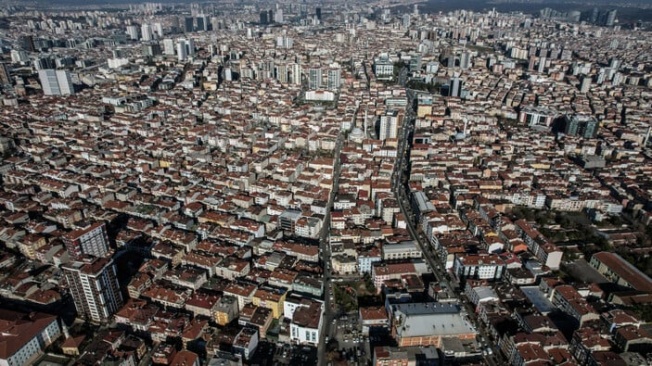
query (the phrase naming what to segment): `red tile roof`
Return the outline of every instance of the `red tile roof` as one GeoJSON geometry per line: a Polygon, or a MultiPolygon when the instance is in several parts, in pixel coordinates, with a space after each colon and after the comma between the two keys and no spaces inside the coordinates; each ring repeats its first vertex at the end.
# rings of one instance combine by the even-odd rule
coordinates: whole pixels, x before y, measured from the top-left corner
{"type": "Polygon", "coordinates": [[[0,309],[0,359],[7,359],[12,356],[31,340],[35,337],[54,321],[56,320],[56,316],[43,313],[32,313],[28,314],[2,309],[0,309]]]}

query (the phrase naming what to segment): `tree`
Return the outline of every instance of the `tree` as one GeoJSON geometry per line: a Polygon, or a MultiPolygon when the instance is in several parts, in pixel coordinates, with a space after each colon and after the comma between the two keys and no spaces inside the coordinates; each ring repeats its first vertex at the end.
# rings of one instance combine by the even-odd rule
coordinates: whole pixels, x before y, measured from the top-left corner
{"type": "Polygon", "coordinates": [[[427,91],[430,93],[438,93],[440,89],[440,85],[436,83],[427,83],[421,80],[415,79],[411,79],[413,80],[408,81],[406,85],[407,88],[412,89],[427,91]]]}
{"type": "Polygon", "coordinates": [[[366,273],[363,275],[363,279],[365,287],[368,293],[376,294],[376,288],[372,279],[369,273],[366,273]]]}

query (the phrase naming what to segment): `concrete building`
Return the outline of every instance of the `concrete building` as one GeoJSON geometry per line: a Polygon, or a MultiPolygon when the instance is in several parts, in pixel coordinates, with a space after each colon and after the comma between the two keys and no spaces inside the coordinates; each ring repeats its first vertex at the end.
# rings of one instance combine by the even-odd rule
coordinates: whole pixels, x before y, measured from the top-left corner
{"type": "Polygon", "coordinates": [[[373,68],[377,79],[382,80],[392,80],[394,76],[394,65],[387,55],[381,55],[374,59],[374,63],[373,68]]]}
{"type": "Polygon", "coordinates": [[[571,136],[577,136],[585,138],[596,138],[599,126],[599,123],[594,117],[586,115],[574,115],[568,116],[568,115],[563,118],[564,126],[564,134],[571,136]]]}
{"type": "Polygon", "coordinates": [[[156,36],[157,34],[157,38],[162,38],[164,34],[163,27],[162,23],[158,22],[153,24],[153,31],[156,36]]]}
{"type": "Polygon", "coordinates": [[[588,93],[588,92],[590,89],[592,81],[590,77],[588,76],[583,76],[581,80],[580,87],[580,92],[583,93],[588,93]]]}
{"type": "Polygon", "coordinates": [[[194,40],[190,39],[177,39],[177,57],[180,62],[185,61],[190,57],[194,56],[195,50],[194,40]]]}
{"type": "Polygon", "coordinates": [[[373,247],[373,248],[366,252],[360,253],[358,255],[358,270],[361,274],[366,273],[371,273],[373,263],[380,262],[382,261],[382,256],[381,252],[377,247],[373,247]]]}
{"type": "Polygon", "coordinates": [[[32,364],[43,352],[52,343],[61,336],[61,329],[57,317],[52,315],[34,312],[30,313],[24,313],[8,310],[0,309],[0,346],[0,365],[14,366],[15,365],[27,365],[32,364]]]}
{"type": "Polygon", "coordinates": [[[74,88],[70,74],[67,70],[43,69],[39,71],[39,78],[45,95],[62,96],[75,94],[74,88]]]}
{"type": "Polygon", "coordinates": [[[298,221],[302,216],[301,211],[288,209],[283,212],[278,218],[278,227],[285,231],[291,232],[295,232],[295,227],[298,221]]]}
{"type": "Polygon", "coordinates": [[[339,253],[335,254],[331,257],[331,263],[333,272],[337,274],[352,274],[357,272],[357,259],[353,256],[346,254],[339,253]]]}
{"type": "Polygon", "coordinates": [[[496,293],[491,287],[487,286],[480,286],[472,287],[467,284],[465,291],[470,301],[476,306],[483,302],[494,301],[499,301],[500,299],[496,293]]]}
{"type": "Polygon", "coordinates": [[[114,313],[119,310],[123,303],[123,301],[117,278],[116,268],[111,258],[98,258],[86,257],[81,260],[62,266],[66,282],[71,293],[78,313],[78,317],[82,318],[86,318],[95,323],[106,323],[114,313]]]}
{"type": "Polygon", "coordinates": [[[313,90],[316,89],[320,89],[322,86],[322,69],[320,68],[312,68],[308,70],[308,88],[313,90]]]}
{"type": "Polygon", "coordinates": [[[456,256],[453,269],[456,276],[460,279],[473,279],[496,280],[501,279],[505,268],[505,263],[500,257],[494,254],[486,254],[472,255],[462,254],[456,256]]]}
{"type": "Polygon", "coordinates": [[[146,41],[150,41],[154,39],[154,35],[152,27],[150,24],[143,24],[141,27],[141,40],[146,41]]]}
{"type": "Polygon", "coordinates": [[[163,40],[163,54],[166,55],[174,55],[175,53],[175,47],[174,40],[172,39],[167,38],[163,40]]]}
{"type": "Polygon", "coordinates": [[[378,139],[380,140],[393,139],[397,138],[399,125],[401,124],[403,116],[396,111],[389,111],[380,117],[378,124],[378,139]]]}
{"type": "Polygon", "coordinates": [[[391,280],[400,279],[405,275],[421,275],[424,273],[428,272],[427,266],[423,260],[419,259],[413,259],[409,261],[400,261],[396,263],[373,263],[371,274],[375,287],[379,290],[383,285],[384,281],[391,280]]]}
{"type": "Polygon", "coordinates": [[[139,36],[139,34],[138,27],[135,25],[130,25],[126,27],[126,32],[130,39],[133,40],[138,40],[139,36]]]}
{"type": "Polygon", "coordinates": [[[600,319],[599,315],[595,310],[577,290],[573,286],[567,285],[561,285],[556,287],[555,287],[552,293],[552,304],[575,319],[580,327],[586,322],[600,319]]]}
{"type": "Polygon", "coordinates": [[[284,303],[286,296],[287,292],[285,288],[261,287],[254,294],[252,301],[254,305],[269,309],[272,311],[272,316],[276,319],[280,318],[283,314],[284,308],[284,303]]]}
{"type": "Polygon", "coordinates": [[[390,305],[391,332],[399,347],[416,346],[431,346],[440,347],[443,338],[457,338],[461,340],[471,340],[475,339],[477,332],[467,320],[461,314],[461,307],[456,304],[431,302],[433,303],[406,303],[390,305]]]}
{"type": "Polygon", "coordinates": [[[614,342],[618,345],[620,349],[626,352],[639,352],[643,354],[652,349],[652,335],[645,328],[632,325],[626,325],[628,326],[621,327],[616,330],[614,336],[614,342]]]}
{"type": "Polygon", "coordinates": [[[407,241],[396,244],[387,244],[383,245],[382,249],[383,257],[382,255],[383,260],[395,260],[417,258],[422,258],[423,254],[421,250],[417,244],[413,241],[407,241]]]}
{"type": "Polygon", "coordinates": [[[303,344],[308,344],[317,345],[319,342],[323,316],[323,303],[318,301],[311,300],[309,301],[302,301],[300,306],[295,309],[292,316],[290,335],[291,340],[303,344]]]}
{"type": "Polygon", "coordinates": [[[467,51],[460,53],[460,68],[466,70],[464,69],[469,69],[472,65],[471,63],[472,57],[471,53],[467,51]]]}
{"type": "Polygon", "coordinates": [[[451,77],[449,84],[449,94],[447,95],[454,97],[459,97],[463,94],[462,93],[464,82],[458,77],[460,76],[456,76],[452,78],[451,77]]]}
{"type": "Polygon", "coordinates": [[[288,67],[290,82],[295,85],[300,85],[302,81],[301,74],[301,65],[297,63],[291,63],[286,67],[288,67]]]}
{"type": "Polygon", "coordinates": [[[238,298],[231,296],[222,296],[216,305],[215,310],[215,320],[218,325],[225,326],[238,317],[239,313],[238,298]]]}
{"type": "Polygon", "coordinates": [[[340,88],[341,84],[341,70],[338,65],[337,67],[332,67],[328,69],[328,80],[327,78],[328,83],[327,86],[329,90],[336,90],[340,88]]]}
{"type": "Polygon", "coordinates": [[[63,235],[62,239],[68,252],[73,259],[78,259],[84,255],[90,255],[96,257],[104,257],[109,250],[109,241],[105,223],[96,222],[80,229],[74,230],[63,235]]]}
{"type": "Polygon", "coordinates": [[[528,126],[533,127],[537,126],[544,127],[551,127],[555,118],[555,113],[551,110],[541,107],[526,107],[521,109],[519,113],[519,122],[526,124],[528,126]]]}
{"type": "Polygon", "coordinates": [[[608,252],[600,252],[593,255],[590,261],[590,265],[609,280],[619,285],[629,287],[638,291],[642,291],[652,293],[652,280],[646,275],[617,254],[608,252]]]}
{"type": "Polygon", "coordinates": [[[373,358],[372,365],[377,366],[400,366],[419,365],[438,366],[443,364],[439,357],[439,353],[435,347],[400,347],[400,348],[385,346],[381,346],[373,348],[373,358]]]}
{"type": "Polygon", "coordinates": [[[245,360],[249,360],[254,354],[258,344],[259,334],[258,330],[253,327],[247,326],[242,329],[235,338],[233,342],[233,347],[235,352],[241,355],[245,360]]]}
{"type": "Polygon", "coordinates": [[[383,306],[372,306],[368,307],[359,307],[359,316],[363,334],[368,335],[371,328],[389,328],[389,320],[386,308],[383,306]]]}

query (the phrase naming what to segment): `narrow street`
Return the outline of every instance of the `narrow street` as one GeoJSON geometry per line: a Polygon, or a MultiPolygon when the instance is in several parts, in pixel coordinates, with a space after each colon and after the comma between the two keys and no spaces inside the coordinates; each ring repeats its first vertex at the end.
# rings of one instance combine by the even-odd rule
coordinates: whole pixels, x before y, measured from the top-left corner
{"type": "Polygon", "coordinates": [[[339,187],[338,185],[341,165],[340,158],[340,152],[343,145],[344,138],[344,134],[340,134],[337,141],[334,154],[335,163],[334,168],[333,188],[327,205],[325,218],[320,237],[320,243],[321,259],[323,264],[324,272],[323,276],[324,280],[324,313],[318,348],[318,362],[320,366],[327,366],[326,353],[326,339],[331,339],[333,335],[333,325],[334,315],[331,300],[333,296],[331,289],[332,280],[331,276],[329,234],[330,230],[330,215],[334,199],[339,187]]]}
{"type": "MultiPolygon", "coordinates": [[[[399,147],[397,159],[397,173],[394,180],[394,191],[397,195],[401,211],[407,221],[407,228],[411,236],[418,244],[423,254],[424,259],[440,284],[444,284],[448,293],[449,297],[458,299],[461,305],[474,325],[475,324],[479,335],[485,340],[486,346],[495,349],[494,345],[480,320],[477,318],[473,308],[473,304],[469,303],[466,297],[461,297],[459,293],[455,293],[455,288],[447,278],[443,263],[431,249],[430,243],[425,241],[415,228],[417,224],[414,221],[414,215],[409,204],[410,198],[406,192],[407,186],[403,185],[404,179],[409,179],[409,175],[404,175],[406,171],[409,160],[410,146],[409,140],[410,133],[413,129],[416,116],[413,107],[413,102],[416,95],[413,90],[408,89],[408,105],[406,109],[406,117],[403,125],[401,129],[401,135],[399,139],[399,147]]],[[[492,355],[488,355],[484,357],[487,362],[490,366],[495,366],[500,365],[502,360],[497,360],[498,355],[494,352],[492,355]]]]}

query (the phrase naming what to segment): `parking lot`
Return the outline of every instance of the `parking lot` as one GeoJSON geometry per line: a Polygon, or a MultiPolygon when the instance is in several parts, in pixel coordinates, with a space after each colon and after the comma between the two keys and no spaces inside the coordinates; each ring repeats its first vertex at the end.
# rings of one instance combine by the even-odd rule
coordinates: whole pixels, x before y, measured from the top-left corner
{"type": "Polygon", "coordinates": [[[337,360],[345,361],[349,364],[355,364],[356,362],[360,365],[367,365],[369,358],[370,351],[369,344],[369,338],[362,335],[357,313],[351,313],[334,320],[333,326],[335,337],[338,343],[337,354],[337,360]]]}
{"type": "Polygon", "coordinates": [[[361,331],[359,327],[357,313],[352,315],[345,315],[334,321],[335,325],[336,333],[336,337],[342,347],[344,345],[351,347],[360,342],[361,335],[361,331]]]}
{"type": "Polygon", "coordinates": [[[281,343],[273,343],[265,341],[261,341],[258,345],[256,352],[248,364],[257,366],[288,365],[316,365],[318,356],[316,347],[300,345],[293,345],[281,343]]]}
{"type": "Polygon", "coordinates": [[[591,282],[600,284],[603,283],[608,283],[609,281],[589,264],[585,259],[579,259],[572,263],[568,263],[563,265],[563,269],[577,280],[584,282],[591,283],[591,282]]]}
{"type": "Polygon", "coordinates": [[[312,346],[293,346],[290,363],[292,365],[317,365],[318,357],[317,353],[318,349],[312,346]]]}

